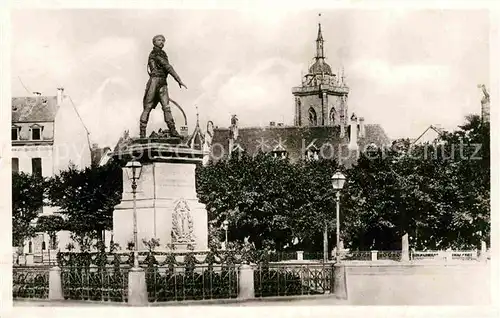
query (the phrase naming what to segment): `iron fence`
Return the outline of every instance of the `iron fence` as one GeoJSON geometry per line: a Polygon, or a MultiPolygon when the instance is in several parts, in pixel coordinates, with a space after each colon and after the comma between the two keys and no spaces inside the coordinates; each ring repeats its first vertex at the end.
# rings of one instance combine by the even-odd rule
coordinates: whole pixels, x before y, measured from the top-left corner
{"type": "Polygon", "coordinates": [[[272,264],[266,265],[262,264],[258,266],[254,272],[254,283],[255,297],[283,296],[302,295],[314,295],[327,293],[332,290],[333,277],[333,267],[331,264],[317,263],[312,263],[306,264],[302,263],[290,264],[272,264]]]}
{"type": "Polygon", "coordinates": [[[377,254],[377,259],[380,260],[385,260],[400,261],[402,256],[402,252],[400,251],[378,251],[377,254]]]}
{"type": "Polygon", "coordinates": [[[410,255],[411,260],[431,260],[436,259],[441,257],[442,252],[438,251],[412,251],[411,250],[410,255]]]}
{"type": "Polygon", "coordinates": [[[477,256],[479,255],[478,251],[453,251],[451,254],[452,261],[453,260],[476,260],[480,257],[477,256]]]}
{"type": "MultiPolygon", "coordinates": [[[[303,257],[304,260],[315,260],[322,261],[324,258],[324,254],[321,252],[304,252],[303,257]]],[[[329,254],[328,256],[330,256],[329,254]]]]}
{"type": "Polygon", "coordinates": [[[239,287],[238,265],[217,266],[207,265],[197,265],[193,268],[176,266],[175,267],[169,266],[169,267],[153,265],[146,268],[146,282],[149,302],[183,301],[190,300],[222,299],[237,298],[239,287]]]}
{"type": "Polygon", "coordinates": [[[271,252],[269,255],[269,261],[272,262],[277,262],[286,261],[297,260],[297,253],[295,252],[271,252]]]}
{"type": "Polygon", "coordinates": [[[339,253],[342,260],[365,261],[371,261],[371,251],[341,251],[337,253],[339,253]]]}
{"type": "Polygon", "coordinates": [[[61,276],[64,299],[81,300],[110,301],[115,302],[126,302],[128,290],[128,268],[122,267],[114,267],[104,266],[100,267],[86,266],[70,266],[62,268],[61,276]]]}
{"type": "Polygon", "coordinates": [[[49,288],[49,267],[43,267],[39,266],[35,267],[31,267],[25,266],[21,267],[13,266],[13,298],[33,298],[44,299],[48,298],[49,288]]]}

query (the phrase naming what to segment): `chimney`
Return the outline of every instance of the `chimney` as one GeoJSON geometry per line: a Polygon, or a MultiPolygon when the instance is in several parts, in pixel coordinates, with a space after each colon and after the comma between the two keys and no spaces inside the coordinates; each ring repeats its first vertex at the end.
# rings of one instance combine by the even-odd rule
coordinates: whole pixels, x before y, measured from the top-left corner
{"type": "Polygon", "coordinates": [[[184,125],[180,125],[179,130],[180,128],[180,135],[185,138],[189,137],[189,135],[188,126],[184,125]]]}
{"type": "Polygon", "coordinates": [[[60,105],[61,105],[63,100],[63,96],[64,88],[60,87],[61,88],[57,88],[57,104],[60,105]]]}
{"type": "Polygon", "coordinates": [[[272,127],[273,127],[277,124],[273,121],[272,121],[268,124],[272,127]]]}
{"type": "Polygon", "coordinates": [[[365,136],[365,130],[364,117],[360,117],[359,120],[359,136],[360,138],[364,138],[365,136]]]}
{"type": "Polygon", "coordinates": [[[358,150],[358,124],[356,114],[355,116],[354,112],[351,118],[350,129],[350,138],[349,149],[352,150],[358,150]]]}

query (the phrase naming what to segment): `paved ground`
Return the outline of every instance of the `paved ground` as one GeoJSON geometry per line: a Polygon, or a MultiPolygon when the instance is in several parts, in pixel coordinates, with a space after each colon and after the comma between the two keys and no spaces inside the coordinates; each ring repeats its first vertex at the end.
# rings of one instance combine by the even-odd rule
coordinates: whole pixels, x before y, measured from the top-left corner
{"type": "MultiPolygon", "coordinates": [[[[343,301],[330,297],[324,297],[312,299],[303,299],[271,301],[254,301],[239,303],[221,304],[225,306],[277,306],[356,305],[469,305],[491,305],[490,288],[490,266],[485,264],[471,265],[438,266],[429,264],[428,266],[407,266],[403,267],[385,266],[352,266],[348,268],[347,273],[348,294],[349,300],[343,301]]],[[[16,301],[13,305],[17,307],[36,306],[109,306],[115,304],[105,303],[64,302],[16,301]]]]}

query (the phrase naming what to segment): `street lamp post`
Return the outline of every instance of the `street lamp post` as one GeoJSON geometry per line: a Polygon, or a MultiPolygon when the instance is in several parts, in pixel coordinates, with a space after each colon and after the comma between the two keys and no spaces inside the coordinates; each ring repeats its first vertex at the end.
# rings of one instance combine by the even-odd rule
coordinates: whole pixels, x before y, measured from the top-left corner
{"type": "Polygon", "coordinates": [[[229,224],[228,220],[224,220],[226,221],[223,221],[223,228],[225,231],[225,249],[227,249],[228,239],[228,226],[229,224]]]}
{"type": "Polygon", "coordinates": [[[325,263],[328,262],[328,226],[326,220],[325,221],[324,225],[323,238],[323,248],[324,246],[323,255],[323,260],[325,263]]]}
{"type": "Polygon", "coordinates": [[[135,161],[127,162],[126,169],[128,177],[132,182],[133,206],[133,228],[134,250],[134,268],[139,268],[138,253],[138,248],[137,225],[137,217],[136,204],[137,180],[141,177],[142,166],[139,162],[135,161]]]}
{"type": "Polygon", "coordinates": [[[339,244],[340,240],[340,192],[342,189],[344,185],[346,178],[340,171],[337,171],[332,177],[332,184],[333,188],[336,193],[336,249],[336,263],[340,262],[339,244]]]}

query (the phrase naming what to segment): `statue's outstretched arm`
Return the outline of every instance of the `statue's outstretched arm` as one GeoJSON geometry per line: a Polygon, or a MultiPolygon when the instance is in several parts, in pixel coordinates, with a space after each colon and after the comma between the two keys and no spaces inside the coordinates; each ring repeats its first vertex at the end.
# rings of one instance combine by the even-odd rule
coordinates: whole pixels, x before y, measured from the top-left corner
{"type": "Polygon", "coordinates": [[[169,64],[168,58],[161,56],[156,56],[156,59],[159,64],[163,66],[167,73],[170,74],[180,85],[182,82],[182,81],[179,75],[177,74],[172,65],[169,64]]]}

